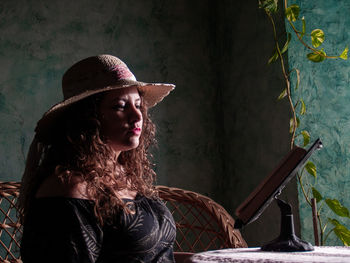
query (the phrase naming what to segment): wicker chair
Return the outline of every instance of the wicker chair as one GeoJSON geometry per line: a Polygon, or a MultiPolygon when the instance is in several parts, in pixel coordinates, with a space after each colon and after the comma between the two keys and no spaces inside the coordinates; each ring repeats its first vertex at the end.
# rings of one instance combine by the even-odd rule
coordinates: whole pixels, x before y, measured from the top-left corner
{"type": "Polygon", "coordinates": [[[0,262],[11,263],[17,262],[21,262],[19,254],[19,247],[20,249],[19,238],[22,233],[21,225],[19,224],[18,219],[16,203],[17,198],[19,194],[20,183],[16,182],[0,182],[0,262]]]}
{"type": "MultiPolygon", "coordinates": [[[[157,186],[160,197],[166,202],[168,207],[172,213],[176,222],[177,232],[177,239],[174,248],[175,251],[182,252],[194,252],[205,251],[211,249],[216,249],[232,247],[245,247],[247,246],[239,231],[233,229],[234,221],[231,216],[227,213],[223,207],[219,205],[209,198],[194,192],[163,186],[157,186]]],[[[16,203],[17,198],[19,194],[20,183],[16,182],[0,182],[0,262],[9,263],[21,263],[19,252],[20,245],[19,238],[22,233],[21,225],[19,224],[16,203]]]]}
{"type": "Polygon", "coordinates": [[[173,251],[182,252],[196,252],[225,248],[248,247],[238,230],[234,229],[234,220],[223,207],[207,197],[197,193],[176,188],[161,186],[157,186],[160,198],[166,202],[176,222],[177,236],[173,251]]]}

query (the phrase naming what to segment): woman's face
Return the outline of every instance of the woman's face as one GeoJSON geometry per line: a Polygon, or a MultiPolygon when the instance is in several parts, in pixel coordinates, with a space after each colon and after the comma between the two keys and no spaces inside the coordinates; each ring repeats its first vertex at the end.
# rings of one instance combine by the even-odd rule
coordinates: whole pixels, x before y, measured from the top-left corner
{"type": "Polygon", "coordinates": [[[107,92],[103,97],[100,104],[99,111],[101,123],[101,134],[105,141],[114,151],[118,152],[130,150],[135,148],[139,145],[139,141],[142,130],[143,119],[141,111],[141,98],[136,87],[128,87],[107,92]]]}

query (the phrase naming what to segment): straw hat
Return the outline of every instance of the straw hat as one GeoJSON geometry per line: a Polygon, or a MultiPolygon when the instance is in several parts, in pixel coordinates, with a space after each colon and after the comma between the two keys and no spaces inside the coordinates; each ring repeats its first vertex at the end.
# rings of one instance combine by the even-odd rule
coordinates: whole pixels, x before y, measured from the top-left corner
{"type": "Polygon", "coordinates": [[[42,132],[50,127],[66,108],[79,101],[92,95],[103,92],[132,86],[136,86],[143,97],[145,104],[149,107],[153,107],[158,103],[174,89],[176,85],[170,84],[152,83],[148,83],[137,81],[135,77],[124,62],[115,56],[109,55],[99,55],[97,56],[89,57],[78,62],[68,69],[63,76],[62,81],[62,87],[64,99],[63,101],[51,107],[38,122],[35,131],[38,132],[42,132]]]}

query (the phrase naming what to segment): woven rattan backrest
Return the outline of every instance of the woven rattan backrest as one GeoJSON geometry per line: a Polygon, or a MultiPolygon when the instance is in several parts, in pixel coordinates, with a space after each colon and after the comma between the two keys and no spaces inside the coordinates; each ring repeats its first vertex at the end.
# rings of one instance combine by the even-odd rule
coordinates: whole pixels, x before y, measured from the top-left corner
{"type": "Polygon", "coordinates": [[[175,220],[177,229],[177,238],[174,246],[174,250],[180,252],[197,252],[215,249],[242,247],[248,247],[238,230],[234,229],[234,220],[223,207],[211,199],[195,192],[182,190],[182,189],[163,186],[157,186],[160,198],[165,201],[175,220]]]}
{"type": "MultiPolygon", "coordinates": [[[[239,231],[234,229],[234,221],[224,208],[211,199],[207,197],[191,191],[186,191],[178,188],[174,188],[163,186],[157,186],[160,197],[165,201],[173,216],[176,222],[177,232],[177,239],[173,250],[183,252],[198,252],[212,249],[216,249],[238,247],[246,247],[247,245],[239,231]]],[[[18,221],[18,211],[16,205],[16,201],[19,194],[20,183],[16,182],[0,182],[0,262],[11,263],[17,263],[21,262],[19,252],[20,245],[19,238],[22,233],[21,226],[18,221]]]]}
{"type": "Polygon", "coordinates": [[[19,192],[20,183],[14,182],[0,182],[0,262],[12,262],[10,263],[19,262],[23,262],[20,260],[19,249],[20,245],[19,242],[19,238],[21,235],[21,226],[18,221],[16,202],[19,192]]]}

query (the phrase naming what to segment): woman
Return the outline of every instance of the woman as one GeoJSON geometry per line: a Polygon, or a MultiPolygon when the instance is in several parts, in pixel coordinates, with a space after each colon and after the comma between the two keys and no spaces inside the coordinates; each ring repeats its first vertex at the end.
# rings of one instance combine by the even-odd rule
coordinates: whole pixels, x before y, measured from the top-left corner
{"type": "Polygon", "coordinates": [[[147,109],[161,101],[175,86],[170,84],[154,84],[138,82],[126,65],[119,58],[109,55],[101,55],[85,59],[75,64],[64,74],[62,82],[64,101],[53,106],[39,121],[36,128],[36,134],[29,151],[20,194],[19,202],[24,230],[21,245],[21,255],[24,263],[35,262],[174,262],[173,247],[176,230],[172,216],[163,203],[157,198],[157,194],[153,186],[155,175],[148,157],[148,149],[154,142],[155,127],[147,115],[147,109]]]}

